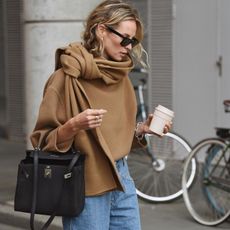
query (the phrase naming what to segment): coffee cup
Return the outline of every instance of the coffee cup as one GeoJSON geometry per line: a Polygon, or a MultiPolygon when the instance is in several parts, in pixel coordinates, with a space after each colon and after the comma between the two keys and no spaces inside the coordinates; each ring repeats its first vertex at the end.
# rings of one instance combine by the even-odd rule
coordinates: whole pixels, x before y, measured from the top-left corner
{"type": "Polygon", "coordinates": [[[174,112],[165,107],[161,105],[158,105],[155,109],[153,118],[152,119],[151,123],[149,127],[150,130],[156,134],[160,136],[163,136],[164,133],[163,133],[165,125],[172,121],[172,120],[174,116],[174,112]]]}

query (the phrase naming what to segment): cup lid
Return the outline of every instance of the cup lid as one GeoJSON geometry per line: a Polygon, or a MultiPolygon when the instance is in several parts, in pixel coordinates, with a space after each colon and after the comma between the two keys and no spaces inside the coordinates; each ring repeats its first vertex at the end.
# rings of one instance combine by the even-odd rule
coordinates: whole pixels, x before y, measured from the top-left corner
{"type": "Polygon", "coordinates": [[[159,105],[155,108],[158,110],[169,115],[169,116],[174,117],[174,112],[171,110],[161,105],[159,105]]]}

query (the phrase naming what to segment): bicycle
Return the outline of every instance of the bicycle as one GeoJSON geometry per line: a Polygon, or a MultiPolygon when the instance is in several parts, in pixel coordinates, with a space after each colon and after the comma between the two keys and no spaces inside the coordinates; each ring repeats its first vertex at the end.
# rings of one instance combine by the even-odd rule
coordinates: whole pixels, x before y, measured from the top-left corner
{"type": "MultiPolygon", "coordinates": [[[[176,133],[170,132],[160,138],[155,135],[145,135],[147,142],[147,147],[143,148],[133,149],[127,158],[130,174],[134,181],[136,188],[137,195],[142,198],[148,201],[161,202],[171,201],[181,196],[182,195],[181,180],[184,162],[191,150],[189,143],[176,133]]],[[[146,79],[142,78],[138,86],[133,88],[138,91],[139,104],[138,108],[139,112],[138,113],[141,117],[141,121],[146,120],[147,107],[144,100],[143,92],[146,88],[146,79]]],[[[193,170],[187,183],[188,188],[192,183],[194,177],[193,170]]],[[[196,167],[194,161],[193,167],[196,167]]],[[[138,116],[136,120],[140,120],[138,116]]]]}
{"type": "MultiPolygon", "coordinates": [[[[185,163],[182,181],[183,195],[186,207],[191,215],[198,223],[209,226],[214,226],[222,223],[230,217],[230,129],[224,128],[216,128],[216,133],[217,137],[209,138],[199,141],[194,147],[185,163]],[[195,169],[191,169],[191,162],[192,158],[196,160],[195,180],[190,188],[186,187],[187,180],[187,176],[195,169]]],[[[225,112],[230,112],[230,100],[224,100],[225,112]]]]}

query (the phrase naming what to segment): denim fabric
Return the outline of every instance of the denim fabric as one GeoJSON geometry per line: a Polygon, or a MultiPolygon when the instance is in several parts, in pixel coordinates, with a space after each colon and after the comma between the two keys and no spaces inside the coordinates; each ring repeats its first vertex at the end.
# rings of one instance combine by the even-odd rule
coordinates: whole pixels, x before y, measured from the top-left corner
{"type": "Polygon", "coordinates": [[[84,211],[77,217],[63,217],[63,226],[64,230],[140,230],[140,219],[138,202],[136,193],[134,183],[132,179],[129,174],[127,163],[125,159],[122,159],[116,162],[116,166],[119,173],[120,179],[124,187],[125,192],[117,191],[112,191],[102,195],[98,196],[86,197],[84,211]]]}

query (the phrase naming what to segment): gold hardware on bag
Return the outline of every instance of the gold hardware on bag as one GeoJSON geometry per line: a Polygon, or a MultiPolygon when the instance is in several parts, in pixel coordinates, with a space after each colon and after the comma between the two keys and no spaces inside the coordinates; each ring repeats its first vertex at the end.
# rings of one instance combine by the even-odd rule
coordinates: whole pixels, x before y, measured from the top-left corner
{"type": "Polygon", "coordinates": [[[67,179],[71,178],[72,174],[71,172],[64,175],[65,180],[66,179],[67,179]]]}
{"type": "Polygon", "coordinates": [[[52,176],[52,171],[51,167],[47,165],[44,169],[44,178],[46,178],[50,179],[52,176]]]}

